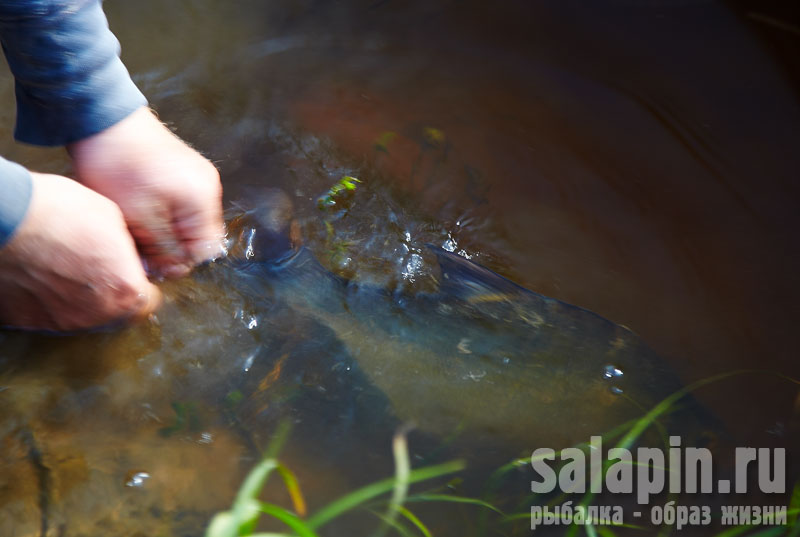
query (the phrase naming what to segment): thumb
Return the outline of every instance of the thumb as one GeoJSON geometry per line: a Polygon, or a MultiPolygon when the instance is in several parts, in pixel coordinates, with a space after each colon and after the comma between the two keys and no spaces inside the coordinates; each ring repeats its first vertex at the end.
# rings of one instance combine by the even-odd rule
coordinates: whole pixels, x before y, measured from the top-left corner
{"type": "Polygon", "coordinates": [[[137,309],[131,314],[132,320],[136,321],[145,319],[159,308],[163,302],[163,295],[159,288],[147,280],[139,295],[140,298],[137,309]]]}

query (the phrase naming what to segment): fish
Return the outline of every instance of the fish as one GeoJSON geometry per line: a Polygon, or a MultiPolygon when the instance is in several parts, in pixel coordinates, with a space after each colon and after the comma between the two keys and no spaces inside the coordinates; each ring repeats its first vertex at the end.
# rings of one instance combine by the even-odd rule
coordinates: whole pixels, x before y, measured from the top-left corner
{"type": "MultiPolygon", "coordinates": [[[[1,534],[37,535],[52,530],[84,534],[156,534],[167,525],[175,534],[197,534],[213,512],[227,505],[239,484],[243,461],[252,461],[270,446],[277,423],[292,423],[292,445],[281,453],[282,462],[294,469],[306,492],[320,482],[341,494],[362,484],[362,476],[384,471],[390,435],[410,422],[415,425],[415,467],[446,452],[466,458],[477,468],[493,471],[511,459],[540,447],[560,449],[625,426],[684,385],[672,369],[633,332],[584,309],[532,292],[472,261],[432,245],[424,249],[433,285],[400,289],[360,274],[346,277],[327,269],[297,230],[289,196],[274,190],[229,221],[230,255],[198,269],[191,279],[164,284],[167,300],[157,319],[120,332],[44,338],[0,333],[0,443],[9,455],[0,461],[1,534]],[[182,513],[165,523],[163,512],[182,513]],[[210,493],[202,483],[217,483],[210,493]]],[[[714,426],[707,411],[692,398],[687,398],[662,424],[669,432],[694,437],[714,426]]]]}
{"type": "MultiPolygon", "coordinates": [[[[248,244],[233,249],[229,261],[236,264],[252,294],[265,294],[329,328],[346,347],[370,383],[386,395],[397,418],[431,434],[447,435],[459,431],[477,440],[501,439],[519,446],[549,445],[563,447],[589,441],[590,436],[606,434],[644,416],[653,406],[684,387],[674,370],[631,330],[586,309],[536,293],[460,255],[429,244],[425,247],[434,265],[435,289],[409,293],[338,275],[325,268],[309,247],[298,245],[292,231],[290,199],[279,191],[267,195],[259,207],[247,211],[232,223],[231,234],[248,244]]],[[[670,432],[699,434],[713,426],[708,411],[688,396],[669,418],[670,432]]]]}

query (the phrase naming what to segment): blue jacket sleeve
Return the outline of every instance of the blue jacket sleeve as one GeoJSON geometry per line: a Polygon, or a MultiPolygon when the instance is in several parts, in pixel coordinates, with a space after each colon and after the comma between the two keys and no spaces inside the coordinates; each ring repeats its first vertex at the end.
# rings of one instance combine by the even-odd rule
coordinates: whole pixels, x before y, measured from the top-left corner
{"type": "MultiPolygon", "coordinates": [[[[17,123],[14,136],[20,141],[38,145],[64,145],[93,135],[120,121],[148,102],[133,83],[119,57],[119,43],[110,31],[99,0],[0,0],[0,41],[15,80],[15,91],[17,103],[17,123]]],[[[0,158],[0,248],[6,243],[26,214],[32,193],[31,174],[23,167],[0,158]]]]}
{"type": "Polygon", "coordinates": [[[0,0],[0,40],[16,82],[17,118],[15,136],[18,140],[32,144],[54,146],[67,144],[95,134],[118,122],[148,102],[131,80],[119,57],[119,43],[109,29],[99,0],[0,0]]]}
{"type": "Polygon", "coordinates": [[[0,158],[0,249],[9,240],[24,217],[27,211],[32,193],[32,184],[30,173],[20,165],[0,158]]]}

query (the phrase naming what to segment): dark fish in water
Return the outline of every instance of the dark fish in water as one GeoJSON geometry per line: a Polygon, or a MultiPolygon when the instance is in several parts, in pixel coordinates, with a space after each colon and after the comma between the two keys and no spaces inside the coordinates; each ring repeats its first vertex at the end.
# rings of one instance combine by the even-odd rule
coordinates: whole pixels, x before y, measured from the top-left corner
{"type": "MultiPolygon", "coordinates": [[[[340,277],[325,269],[307,247],[293,248],[289,238],[291,203],[283,193],[271,195],[265,205],[240,217],[232,228],[248,238],[247,254],[240,261],[254,293],[268,292],[329,327],[346,346],[370,381],[387,395],[398,418],[413,422],[423,430],[445,435],[461,427],[475,438],[500,438],[517,443],[562,446],[589,440],[589,435],[601,435],[630,420],[639,418],[660,401],[683,387],[677,376],[635,333],[590,311],[532,292],[467,259],[433,246],[428,247],[437,263],[436,291],[404,294],[340,277]]],[[[690,397],[668,422],[679,427],[677,433],[708,429],[707,413],[690,397]]]]}

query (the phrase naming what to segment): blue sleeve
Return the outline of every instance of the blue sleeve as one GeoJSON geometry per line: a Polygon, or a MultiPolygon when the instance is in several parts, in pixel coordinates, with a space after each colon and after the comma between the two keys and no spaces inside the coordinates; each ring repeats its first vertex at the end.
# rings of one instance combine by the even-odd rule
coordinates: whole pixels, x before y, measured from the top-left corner
{"type": "Polygon", "coordinates": [[[99,0],[0,0],[0,41],[14,77],[17,106],[17,123],[14,136],[20,141],[38,145],[57,146],[80,140],[110,127],[148,102],[133,83],[119,57],[119,43],[109,29],[99,0]]]}
{"type": "Polygon", "coordinates": [[[0,249],[9,240],[20,223],[26,215],[32,193],[32,182],[30,174],[25,168],[18,164],[0,158],[0,249]]]}
{"type": "MultiPolygon", "coordinates": [[[[0,41],[15,80],[15,91],[17,103],[17,123],[14,136],[20,141],[38,145],[59,146],[80,140],[110,127],[148,102],[133,83],[119,57],[119,43],[110,31],[99,0],[0,0],[0,41]]],[[[0,248],[7,242],[26,215],[32,194],[31,175],[24,167],[0,158],[0,248]]]]}

